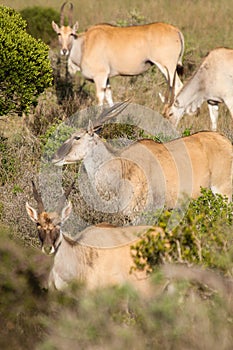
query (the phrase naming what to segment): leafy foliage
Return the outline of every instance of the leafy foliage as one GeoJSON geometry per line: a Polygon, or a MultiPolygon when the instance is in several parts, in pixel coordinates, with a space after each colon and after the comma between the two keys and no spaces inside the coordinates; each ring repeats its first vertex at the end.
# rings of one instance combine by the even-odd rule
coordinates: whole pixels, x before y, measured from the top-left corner
{"type": "MultiPolygon", "coordinates": [[[[210,190],[202,188],[201,195],[198,199],[191,201],[185,215],[174,229],[168,230],[168,224],[172,217],[172,212],[165,210],[157,218],[155,214],[156,225],[164,229],[155,234],[150,231],[143,238],[139,243],[132,248],[136,266],[141,269],[146,267],[150,272],[157,265],[164,261],[177,262],[185,262],[198,264],[200,263],[209,267],[216,267],[222,270],[226,273],[232,273],[233,254],[232,245],[232,236],[231,232],[233,216],[233,203],[228,203],[227,198],[217,194],[213,194],[210,190]]],[[[179,222],[179,213],[177,213],[178,219],[179,222]]]]}
{"type": "Polygon", "coordinates": [[[51,43],[57,36],[53,29],[51,25],[52,21],[59,22],[59,13],[51,8],[44,8],[37,6],[32,7],[23,9],[20,13],[21,13],[22,17],[27,23],[27,32],[31,35],[37,39],[43,40],[46,44],[50,45],[51,43]]]}
{"type": "Polygon", "coordinates": [[[67,140],[75,130],[75,129],[69,126],[64,123],[60,123],[60,125],[59,122],[51,125],[47,130],[45,134],[40,137],[43,146],[43,152],[44,160],[50,160],[53,155],[57,149],[61,146],[61,144],[67,140]]]}
{"type": "Polygon", "coordinates": [[[41,41],[34,38],[26,32],[26,23],[22,18],[19,13],[12,9],[1,5],[0,10],[0,71],[0,115],[4,115],[10,112],[15,112],[20,113],[29,111],[32,104],[36,104],[37,97],[52,83],[52,71],[48,55],[48,46],[41,41]]]}

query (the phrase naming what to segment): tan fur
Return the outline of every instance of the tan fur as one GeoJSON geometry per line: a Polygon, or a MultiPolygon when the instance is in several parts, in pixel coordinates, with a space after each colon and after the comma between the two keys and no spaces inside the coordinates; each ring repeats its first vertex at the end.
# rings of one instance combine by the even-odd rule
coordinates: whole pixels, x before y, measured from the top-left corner
{"type": "Polygon", "coordinates": [[[64,288],[72,281],[84,282],[87,288],[91,289],[114,285],[120,285],[126,283],[130,283],[145,296],[150,295],[151,291],[150,283],[146,271],[130,271],[134,264],[131,252],[131,247],[143,237],[143,234],[149,230],[155,235],[163,229],[149,226],[138,226],[118,227],[105,223],[91,226],[80,232],[73,238],[61,232],[61,226],[69,217],[71,210],[71,203],[69,202],[63,208],[60,213],[51,213],[47,212],[39,213],[26,202],[26,209],[29,216],[33,222],[37,223],[38,231],[38,235],[40,239],[42,251],[49,255],[54,254],[54,262],[48,280],[48,287],[60,290],[64,288]]]}
{"type": "Polygon", "coordinates": [[[148,277],[145,272],[131,272],[131,269],[134,264],[131,252],[131,246],[139,240],[138,234],[146,231],[151,227],[134,227],[98,228],[93,226],[80,233],[80,238],[71,244],[71,238],[64,237],[54,259],[54,263],[49,280],[49,286],[61,289],[65,287],[70,281],[75,280],[84,282],[88,289],[99,288],[111,285],[119,285],[127,282],[132,284],[135,288],[144,293],[148,293],[149,284],[148,277]],[[105,243],[110,244],[108,247],[105,243]]]}
{"type": "Polygon", "coordinates": [[[208,104],[211,121],[211,130],[216,131],[217,129],[218,113],[218,107],[219,103],[225,103],[231,114],[233,119],[233,92],[232,94],[233,86],[233,50],[225,48],[218,48],[213,50],[204,58],[202,63],[189,80],[185,84],[176,96],[172,104],[166,109],[165,115],[176,127],[180,120],[185,113],[192,115],[198,110],[205,101],[209,102],[208,104]]]}
{"type": "MultiPolygon", "coordinates": [[[[200,187],[212,188],[213,192],[217,192],[227,196],[231,201],[232,191],[232,146],[230,141],[225,137],[220,134],[212,132],[200,132],[189,136],[161,144],[148,140],[140,141],[134,144],[130,150],[134,155],[134,159],[139,163],[144,164],[144,171],[146,165],[145,158],[138,157],[142,144],[153,154],[156,161],[160,165],[166,186],[166,196],[165,203],[169,208],[173,208],[176,204],[179,197],[186,194],[193,198],[197,198],[200,194],[200,187]]],[[[152,183],[156,177],[156,174],[151,174],[152,183]]]]}
{"type": "Polygon", "coordinates": [[[84,282],[88,289],[100,288],[113,285],[120,285],[126,283],[130,283],[140,292],[145,296],[149,296],[151,292],[151,288],[150,281],[145,271],[131,271],[134,264],[131,251],[131,246],[140,240],[142,233],[147,232],[150,228],[156,234],[157,230],[162,230],[159,228],[152,228],[148,226],[138,226],[107,228],[99,228],[92,226],[80,233],[80,237],[71,243],[71,238],[68,238],[64,235],[62,242],[54,259],[54,264],[49,277],[49,288],[63,289],[69,282],[74,281],[84,282]]]}
{"type": "Polygon", "coordinates": [[[97,97],[101,106],[105,97],[110,106],[113,104],[110,89],[109,78],[118,75],[137,75],[142,73],[148,69],[151,65],[157,65],[165,77],[169,82],[173,82],[174,75],[176,75],[175,86],[176,93],[183,86],[176,72],[177,65],[182,65],[182,58],[184,50],[184,41],[183,34],[174,26],[164,23],[155,23],[136,26],[122,27],[118,27],[106,24],[101,24],[90,27],[85,33],[78,34],[76,38],[69,36],[74,34],[78,24],[73,27],[58,27],[53,21],[53,28],[59,34],[59,39],[61,47],[61,53],[69,56],[68,65],[70,73],[81,70],[84,77],[95,82],[97,97]]]}
{"type": "Polygon", "coordinates": [[[53,162],[58,165],[67,164],[80,160],[84,160],[84,165],[93,189],[97,192],[101,200],[109,201],[110,205],[114,200],[119,202],[118,210],[133,218],[135,214],[149,209],[153,210],[164,205],[169,208],[174,208],[184,196],[195,198],[199,196],[201,187],[211,188],[213,192],[225,195],[231,200],[232,192],[232,146],[230,141],[221,134],[213,132],[201,132],[161,144],[151,140],[143,140],[136,142],[122,150],[117,154],[112,154],[98,136],[94,134],[92,143],[91,137],[87,133],[78,140],[72,136],[66,143],[69,147],[60,149],[54,157],[53,162]]]}

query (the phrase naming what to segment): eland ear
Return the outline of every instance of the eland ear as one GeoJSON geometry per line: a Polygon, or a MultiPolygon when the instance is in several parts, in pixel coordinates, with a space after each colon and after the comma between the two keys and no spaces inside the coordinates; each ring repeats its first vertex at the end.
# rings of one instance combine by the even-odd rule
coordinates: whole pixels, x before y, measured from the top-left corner
{"type": "Polygon", "coordinates": [[[53,21],[52,22],[52,27],[57,34],[60,30],[59,26],[53,21]]]}
{"type": "Polygon", "coordinates": [[[72,205],[70,201],[69,201],[67,205],[62,209],[61,216],[61,222],[64,223],[69,217],[72,210],[72,205]]]}
{"type": "Polygon", "coordinates": [[[76,21],[72,28],[73,29],[73,33],[76,34],[77,30],[78,32],[79,25],[78,21],[76,21]]]}
{"type": "Polygon", "coordinates": [[[26,202],[26,209],[28,214],[32,221],[37,223],[38,221],[38,215],[36,210],[27,203],[29,202],[26,202]]]}

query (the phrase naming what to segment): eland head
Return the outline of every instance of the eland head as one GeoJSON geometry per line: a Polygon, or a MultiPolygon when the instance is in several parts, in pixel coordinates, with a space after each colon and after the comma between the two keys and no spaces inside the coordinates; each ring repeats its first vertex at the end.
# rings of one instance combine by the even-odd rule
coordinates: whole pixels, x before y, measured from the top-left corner
{"type": "Polygon", "coordinates": [[[44,205],[41,194],[38,191],[36,187],[34,182],[32,180],[33,193],[35,201],[36,199],[38,210],[35,209],[26,202],[26,209],[28,214],[32,221],[36,223],[37,225],[39,239],[41,243],[41,248],[43,252],[50,255],[56,252],[62,240],[62,236],[61,227],[67,219],[68,219],[72,209],[72,206],[70,202],[66,203],[66,201],[73,186],[73,184],[65,191],[58,202],[56,209],[52,212],[47,212],[44,207],[44,205]]]}
{"type": "Polygon", "coordinates": [[[73,43],[73,40],[77,37],[76,33],[78,29],[78,22],[76,22],[73,26],[73,5],[71,2],[70,5],[68,15],[68,26],[64,26],[64,10],[67,3],[65,1],[61,7],[60,16],[60,28],[53,20],[52,22],[52,26],[55,32],[57,33],[61,49],[60,51],[61,55],[63,55],[68,56],[72,47],[73,43]]]}

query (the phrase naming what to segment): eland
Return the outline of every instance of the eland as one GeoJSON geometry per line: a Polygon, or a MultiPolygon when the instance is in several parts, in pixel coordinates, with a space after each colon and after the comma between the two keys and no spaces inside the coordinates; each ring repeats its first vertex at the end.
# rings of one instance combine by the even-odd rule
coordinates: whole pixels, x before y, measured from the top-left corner
{"type": "MultiPolygon", "coordinates": [[[[201,187],[210,188],[213,192],[227,196],[230,202],[232,195],[232,144],[226,137],[216,132],[199,132],[187,137],[183,137],[164,143],[160,143],[150,139],[138,140],[119,150],[112,149],[96,132],[103,126],[98,120],[94,125],[91,121],[86,129],[81,129],[74,133],[68,140],[64,142],[54,155],[52,161],[56,165],[60,166],[82,161],[90,184],[84,188],[90,187],[90,192],[96,193],[101,202],[109,203],[109,211],[116,200],[115,212],[120,212],[133,218],[144,211],[160,208],[164,205],[168,208],[175,208],[184,195],[196,199],[200,194],[201,187]]],[[[113,107],[109,110],[113,111],[113,107]]]]}
{"type": "Polygon", "coordinates": [[[165,117],[169,119],[173,125],[177,126],[180,120],[185,113],[192,115],[200,108],[204,101],[207,101],[211,120],[211,131],[217,131],[217,124],[219,113],[219,104],[224,103],[229,110],[232,118],[233,118],[233,50],[225,48],[216,48],[209,53],[204,59],[202,63],[192,76],[177,94],[175,94],[175,98],[172,98],[169,105],[166,109],[165,113],[165,117]]]}
{"type": "Polygon", "coordinates": [[[131,246],[138,242],[148,230],[155,234],[163,229],[150,226],[138,226],[118,227],[105,223],[95,225],[91,226],[80,232],[73,238],[67,234],[63,233],[61,228],[64,223],[69,217],[72,208],[71,203],[66,201],[70,191],[71,186],[62,196],[54,212],[46,212],[41,195],[32,181],[34,197],[37,203],[38,210],[26,203],[26,209],[31,220],[37,224],[38,234],[43,252],[54,257],[53,265],[49,275],[48,288],[60,290],[66,288],[69,283],[73,281],[84,283],[88,289],[94,289],[108,286],[119,285],[130,283],[137,290],[145,295],[149,295],[150,282],[146,271],[138,271],[132,268],[134,265],[134,261],[131,251],[131,246]]]}
{"type": "Polygon", "coordinates": [[[116,76],[131,76],[138,75],[144,72],[152,65],[156,65],[168,81],[173,82],[175,76],[175,94],[182,88],[182,83],[177,74],[177,68],[182,67],[182,59],[184,51],[184,38],[182,32],[177,28],[171,25],[164,23],[154,23],[135,26],[119,27],[108,24],[99,24],[92,26],[85,32],[77,34],[78,26],[78,22],[72,25],[72,17],[73,5],[70,3],[69,14],[69,25],[64,27],[64,8],[66,4],[65,2],[61,8],[60,27],[53,20],[52,25],[54,30],[58,35],[59,41],[61,48],[61,54],[68,56],[68,70],[72,76],[79,70],[87,80],[94,81],[96,88],[96,94],[99,105],[103,105],[104,98],[111,107],[113,103],[109,78],[116,76]]]}

